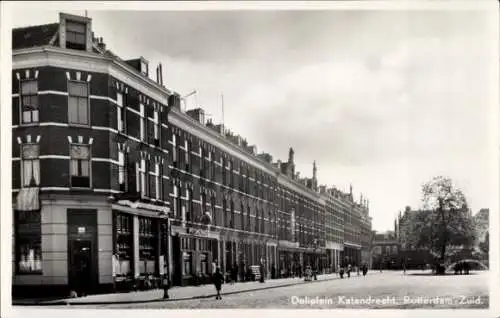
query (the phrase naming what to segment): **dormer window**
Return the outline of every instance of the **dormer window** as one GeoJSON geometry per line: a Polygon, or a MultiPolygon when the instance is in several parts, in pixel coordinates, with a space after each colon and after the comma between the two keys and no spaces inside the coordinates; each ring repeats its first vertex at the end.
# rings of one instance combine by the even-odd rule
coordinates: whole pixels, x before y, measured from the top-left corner
{"type": "Polygon", "coordinates": [[[149,74],[148,73],[148,65],[145,61],[141,61],[140,68],[141,73],[143,73],[145,75],[149,74]]]}
{"type": "Polygon", "coordinates": [[[80,50],[86,50],[86,25],[85,23],[67,20],[66,23],[66,48],[80,50]]]}

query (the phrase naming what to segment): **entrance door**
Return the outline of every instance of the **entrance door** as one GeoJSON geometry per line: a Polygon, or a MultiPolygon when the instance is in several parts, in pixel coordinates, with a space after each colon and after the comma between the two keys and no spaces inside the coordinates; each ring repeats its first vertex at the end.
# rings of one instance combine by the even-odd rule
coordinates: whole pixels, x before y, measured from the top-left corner
{"type": "Polygon", "coordinates": [[[79,293],[87,294],[91,292],[94,285],[92,254],[92,240],[70,240],[69,262],[70,260],[69,269],[70,267],[69,279],[69,284],[71,288],[79,293]]]}

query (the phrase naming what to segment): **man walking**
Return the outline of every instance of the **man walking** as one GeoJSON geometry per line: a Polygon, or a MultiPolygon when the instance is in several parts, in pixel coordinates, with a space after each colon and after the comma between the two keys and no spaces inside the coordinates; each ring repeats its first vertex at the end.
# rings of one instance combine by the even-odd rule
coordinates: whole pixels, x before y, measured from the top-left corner
{"type": "Polygon", "coordinates": [[[224,280],[224,278],[220,271],[220,269],[218,266],[215,273],[213,276],[213,282],[215,286],[217,292],[216,299],[222,299],[220,294],[221,290],[221,287],[224,280]]]}

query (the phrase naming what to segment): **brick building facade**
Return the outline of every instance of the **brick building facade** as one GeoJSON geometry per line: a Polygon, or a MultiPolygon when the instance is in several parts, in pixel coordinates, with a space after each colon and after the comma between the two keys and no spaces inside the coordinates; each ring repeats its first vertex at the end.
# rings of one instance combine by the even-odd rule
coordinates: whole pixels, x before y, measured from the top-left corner
{"type": "Polygon", "coordinates": [[[342,240],[359,242],[358,215],[348,217],[348,237],[344,237],[339,213],[334,227],[337,231],[334,236],[327,234],[325,200],[318,192],[315,163],[312,179],[300,179],[296,173],[292,148],[287,162],[273,162],[269,154],[256,154],[243,138],[234,135],[220,125],[205,121],[202,108],[181,112],[180,96],[163,85],[161,67],[157,68],[156,81],[150,79],[149,63],[143,57],[125,62],[107,49],[102,40],[94,37],[90,18],[61,14],[59,23],[13,30],[12,114],[13,140],[12,184],[14,220],[13,229],[13,284],[15,293],[35,292],[57,287],[63,292],[77,288],[85,288],[92,292],[113,290],[121,286],[140,285],[147,281],[156,282],[167,274],[174,285],[182,285],[208,281],[216,265],[226,272],[235,267],[241,279],[246,277],[249,266],[263,264],[266,276],[286,276],[309,264],[321,270],[331,267],[326,251],[326,237],[333,237],[340,252],[342,240]]]}

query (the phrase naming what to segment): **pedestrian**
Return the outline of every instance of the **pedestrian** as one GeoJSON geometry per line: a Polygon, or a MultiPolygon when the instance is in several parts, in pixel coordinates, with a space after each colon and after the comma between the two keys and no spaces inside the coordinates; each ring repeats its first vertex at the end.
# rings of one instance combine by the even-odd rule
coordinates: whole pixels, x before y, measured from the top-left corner
{"type": "Polygon", "coordinates": [[[348,264],[347,272],[348,276],[348,278],[350,278],[350,274],[352,270],[352,268],[351,264],[348,264]]]}
{"type": "Polygon", "coordinates": [[[265,281],[264,275],[265,275],[264,271],[264,267],[263,263],[261,263],[259,268],[260,272],[260,283],[264,283],[265,281]]]}
{"type": "Polygon", "coordinates": [[[357,276],[360,276],[360,267],[358,266],[356,266],[357,276]]]}
{"type": "Polygon", "coordinates": [[[169,295],[168,292],[170,288],[170,281],[168,275],[169,274],[165,274],[163,281],[163,290],[164,292],[163,299],[169,299],[169,295]]]}
{"type": "Polygon", "coordinates": [[[215,286],[217,292],[216,299],[222,299],[220,294],[223,281],[224,281],[224,278],[220,271],[220,269],[218,266],[215,273],[213,276],[213,282],[215,286]]]}

